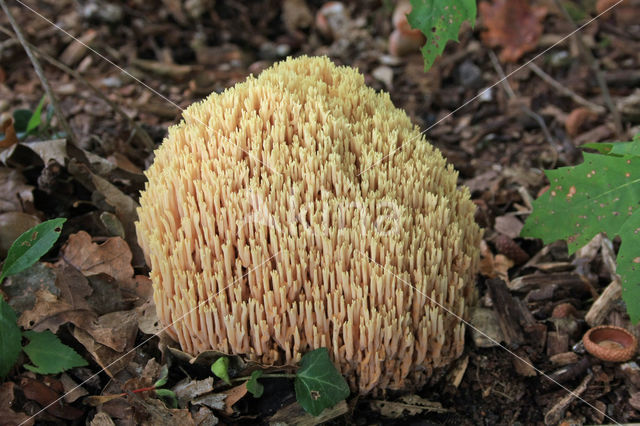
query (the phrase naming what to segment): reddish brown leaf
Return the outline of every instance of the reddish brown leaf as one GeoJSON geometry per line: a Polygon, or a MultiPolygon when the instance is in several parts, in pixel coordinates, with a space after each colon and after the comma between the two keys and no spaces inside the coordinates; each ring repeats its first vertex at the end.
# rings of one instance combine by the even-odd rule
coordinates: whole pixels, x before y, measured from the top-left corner
{"type": "Polygon", "coordinates": [[[34,419],[24,413],[12,411],[11,406],[14,399],[14,390],[15,384],[12,382],[6,382],[0,385],[0,422],[4,425],[10,426],[17,425],[25,425],[30,426],[34,424],[34,419]]]}
{"type": "Polygon", "coordinates": [[[528,0],[494,0],[493,3],[483,2],[479,3],[479,14],[487,30],[481,34],[484,43],[491,47],[503,47],[499,58],[504,62],[515,62],[524,54],[532,50],[536,47],[543,28],[541,23],[547,12],[546,7],[532,7],[528,0]]]}
{"type": "Polygon", "coordinates": [[[3,139],[0,139],[0,149],[4,149],[9,147],[18,143],[18,141],[14,126],[14,122],[13,118],[9,118],[0,124],[0,133],[4,133],[3,139]]]}
{"type": "Polygon", "coordinates": [[[596,119],[598,115],[586,107],[580,107],[573,110],[567,117],[565,121],[565,128],[569,136],[574,137],[578,135],[584,128],[587,123],[596,119]]]}
{"type": "Polygon", "coordinates": [[[26,398],[35,401],[43,407],[47,407],[46,412],[52,415],[67,420],[73,420],[78,418],[84,414],[82,410],[76,408],[65,404],[62,399],[58,400],[61,395],[50,387],[45,384],[41,381],[26,377],[22,377],[20,385],[22,390],[26,398]]]}

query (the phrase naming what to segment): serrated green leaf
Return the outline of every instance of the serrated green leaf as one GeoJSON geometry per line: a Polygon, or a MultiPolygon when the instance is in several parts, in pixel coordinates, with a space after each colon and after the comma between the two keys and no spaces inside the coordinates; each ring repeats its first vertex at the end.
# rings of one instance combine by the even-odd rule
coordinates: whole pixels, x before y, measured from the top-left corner
{"type": "Polygon", "coordinates": [[[638,133],[632,142],[624,142],[602,143],[590,143],[582,145],[581,147],[594,149],[602,154],[623,156],[625,155],[640,156],[640,134],[638,133]]]}
{"type": "Polygon", "coordinates": [[[29,120],[25,131],[27,134],[30,133],[38,128],[41,122],[41,115],[44,104],[47,95],[43,95],[36,109],[31,116],[29,120]]]}
{"type": "Polygon", "coordinates": [[[30,331],[24,331],[24,336],[31,342],[24,347],[24,351],[35,365],[24,365],[29,370],[41,374],[56,374],[72,368],[88,365],[87,361],[83,358],[72,348],[62,343],[57,336],[47,330],[42,332],[30,331]]]}
{"type": "Polygon", "coordinates": [[[300,367],[297,372],[294,384],[297,401],[306,411],[315,416],[317,416],[325,409],[333,406],[348,397],[350,392],[347,384],[345,380],[336,369],[330,360],[327,348],[319,348],[304,355],[301,360],[300,367]]]}
{"type": "Polygon", "coordinates": [[[535,201],[533,212],[527,220],[522,230],[522,236],[541,238],[546,244],[561,239],[567,239],[570,255],[600,232],[605,232],[609,238],[620,236],[622,241],[617,260],[617,273],[621,276],[622,294],[627,306],[627,310],[633,323],[640,321],[640,246],[636,243],[640,233],[640,156],[628,155],[640,142],[637,136],[632,143],[626,143],[629,147],[623,147],[624,143],[609,144],[612,149],[604,149],[612,155],[605,155],[585,153],[583,163],[577,166],[562,168],[546,172],[550,185],[549,190],[535,201]]]}
{"type": "Polygon", "coordinates": [[[229,363],[229,357],[220,357],[212,364],[211,369],[212,373],[219,378],[223,380],[226,384],[231,385],[230,377],[228,373],[229,363]]]}
{"type": "Polygon", "coordinates": [[[61,234],[62,226],[67,218],[58,218],[43,222],[28,230],[15,240],[10,249],[3,265],[2,271],[0,274],[0,284],[5,277],[21,272],[31,266],[50,250],[61,234]]]}
{"type": "Polygon", "coordinates": [[[6,303],[0,295],[0,378],[4,378],[16,362],[21,350],[21,334],[20,329],[17,324],[17,318],[14,310],[6,303]]]}
{"type": "Polygon", "coordinates": [[[633,324],[637,324],[640,320],[640,244],[638,244],[640,237],[640,210],[636,210],[621,228],[620,233],[622,240],[617,257],[617,274],[620,275],[622,290],[622,297],[626,304],[628,313],[633,324]]]}
{"type": "Polygon", "coordinates": [[[249,392],[256,398],[260,398],[263,394],[264,390],[264,386],[257,381],[263,374],[263,370],[256,370],[251,373],[250,379],[246,382],[246,387],[249,392]]]}
{"type": "Polygon", "coordinates": [[[407,16],[408,21],[412,28],[420,30],[426,36],[426,44],[421,48],[425,66],[425,71],[431,67],[436,57],[442,53],[448,41],[453,40],[458,42],[458,33],[463,22],[468,21],[474,26],[477,12],[475,0],[411,0],[412,10],[407,16]]]}
{"type": "Polygon", "coordinates": [[[546,171],[550,184],[549,190],[534,202],[533,212],[526,221],[522,231],[523,236],[541,238],[546,244],[561,239],[567,239],[570,255],[583,246],[599,232],[605,232],[611,238],[619,235],[623,225],[640,207],[640,157],[618,157],[584,153],[584,163],[575,166],[546,171]]]}

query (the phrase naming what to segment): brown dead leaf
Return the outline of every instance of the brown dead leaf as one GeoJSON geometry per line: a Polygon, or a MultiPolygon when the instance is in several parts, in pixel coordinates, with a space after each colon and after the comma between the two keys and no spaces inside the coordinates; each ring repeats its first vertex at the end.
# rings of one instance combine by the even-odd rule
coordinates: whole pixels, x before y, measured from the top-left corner
{"type": "Polygon", "coordinates": [[[83,387],[78,385],[70,376],[65,373],[63,373],[60,378],[60,381],[63,386],[64,392],[64,398],[65,402],[70,403],[74,402],[79,398],[84,396],[89,393],[83,387]]]}
{"type": "Polygon", "coordinates": [[[131,402],[135,409],[135,416],[138,424],[145,426],[172,426],[176,425],[185,426],[195,426],[195,423],[188,409],[169,409],[163,402],[158,399],[152,398],[145,398],[135,395],[131,402]]]}
{"type": "Polygon", "coordinates": [[[480,252],[481,256],[480,265],[480,274],[488,278],[500,278],[508,283],[509,281],[508,270],[514,265],[513,261],[504,255],[500,254],[494,256],[484,240],[481,243],[481,248],[480,252]]]}
{"type": "Polygon", "coordinates": [[[81,410],[57,400],[62,396],[53,389],[41,381],[33,379],[27,377],[23,377],[20,382],[20,386],[26,398],[34,401],[43,407],[47,407],[46,412],[61,419],[70,420],[74,420],[79,418],[85,413],[81,410]]]}
{"type": "Polygon", "coordinates": [[[114,422],[111,418],[106,412],[100,411],[95,415],[89,424],[89,426],[115,426],[114,422]]]}
{"type": "Polygon", "coordinates": [[[172,389],[175,393],[180,406],[184,406],[190,401],[199,396],[213,391],[213,377],[209,377],[202,380],[192,380],[187,378],[175,385],[172,389]]]}
{"type": "Polygon", "coordinates": [[[138,327],[136,311],[122,311],[109,313],[101,316],[89,327],[83,327],[97,342],[106,346],[118,352],[122,352],[131,348],[135,342],[138,327]]]}
{"type": "Polygon", "coordinates": [[[547,7],[531,6],[529,0],[495,0],[491,3],[483,2],[479,3],[479,14],[486,29],[482,34],[482,42],[491,47],[501,46],[500,60],[504,62],[517,62],[522,55],[536,48],[539,39],[543,29],[542,22],[547,12],[547,7]]]}
{"type": "Polygon", "coordinates": [[[33,204],[33,196],[32,191],[34,187],[26,184],[25,178],[16,170],[4,167],[0,167],[0,212],[24,211],[24,204],[33,204]]]}
{"type": "Polygon", "coordinates": [[[95,341],[93,337],[85,331],[79,328],[75,328],[72,335],[83,345],[93,358],[104,370],[108,375],[112,378],[119,372],[126,368],[129,363],[135,356],[135,351],[131,351],[127,353],[120,353],[110,348],[95,341]]]}
{"type": "Polygon", "coordinates": [[[569,136],[574,137],[578,135],[583,130],[585,126],[588,122],[593,121],[597,118],[597,114],[591,110],[585,107],[580,107],[573,110],[567,117],[565,121],[565,130],[569,136]]]}
{"type": "Polygon", "coordinates": [[[233,405],[245,396],[248,391],[246,387],[246,381],[240,385],[234,387],[224,392],[227,396],[225,400],[225,412],[227,415],[231,415],[234,413],[233,409],[233,405]]]}
{"type": "Polygon", "coordinates": [[[433,402],[420,397],[414,394],[401,396],[397,401],[377,400],[371,401],[371,407],[373,410],[378,412],[384,417],[397,419],[420,414],[424,412],[438,412],[440,413],[450,411],[447,409],[443,408],[439,402],[433,402]]]}
{"type": "Polygon", "coordinates": [[[85,276],[89,276],[104,273],[111,276],[117,280],[124,281],[131,279],[134,273],[133,268],[131,265],[132,255],[128,245],[124,240],[118,237],[112,237],[100,245],[93,243],[90,235],[83,231],[70,235],[67,243],[63,248],[63,257],[65,261],[72,265],[82,272],[85,276]]]}
{"type": "Polygon", "coordinates": [[[24,413],[12,411],[11,406],[14,399],[14,392],[15,384],[12,382],[6,382],[0,385],[0,418],[3,425],[11,426],[16,425],[25,425],[29,426],[34,425],[35,419],[24,413]]]}
{"type": "Polygon", "coordinates": [[[12,117],[11,117],[6,120],[0,124],[0,133],[4,133],[4,137],[0,141],[0,149],[5,149],[10,147],[18,143],[18,141],[14,126],[14,121],[12,117]]]}

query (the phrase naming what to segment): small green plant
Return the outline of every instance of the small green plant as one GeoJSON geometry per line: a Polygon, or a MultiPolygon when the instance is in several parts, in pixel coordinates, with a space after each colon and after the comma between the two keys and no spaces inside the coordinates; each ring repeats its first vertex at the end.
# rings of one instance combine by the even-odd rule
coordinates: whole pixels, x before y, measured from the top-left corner
{"type": "MultiPolygon", "coordinates": [[[[39,374],[55,374],[74,367],[88,365],[86,361],[70,347],[64,344],[50,331],[37,332],[33,331],[26,331],[22,333],[17,323],[16,313],[4,299],[0,296],[0,377],[5,377],[16,362],[21,351],[25,352],[34,365],[24,365],[28,369],[39,374]],[[22,347],[22,336],[30,341],[26,346],[22,347]]],[[[16,239],[10,248],[0,274],[0,284],[7,277],[18,273],[30,267],[49,251],[60,235],[65,218],[59,218],[44,222],[28,230],[16,239]]]]}
{"type": "Polygon", "coordinates": [[[426,36],[426,42],[421,50],[424,60],[425,72],[431,67],[436,57],[442,54],[447,43],[451,40],[458,41],[458,35],[463,21],[469,21],[473,27],[475,23],[477,13],[476,0],[411,0],[412,10],[407,16],[408,21],[412,28],[420,30],[426,36]]]}
{"type": "Polygon", "coordinates": [[[38,105],[34,111],[27,109],[18,109],[14,110],[13,115],[14,124],[13,125],[19,140],[23,140],[28,136],[32,134],[45,134],[50,131],[51,127],[50,126],[54,111],[50,104],[47,108],[45,121],[42,121],[42,111],[44,107],[46,99],[46,94],[41,99],[38,105]]]}
{"type": "Polygon", "coordinates": [[[640,235],[640,133],[630,142],[604,143],[587,144],[582,146],[599,151],[596,153],[584,153],[584,161],[580,165],[545,171],[550,183],[550,189],[535,201],[533,211],[527,220],[522,230],[522,236],[541,238],[546,244],[563,238],[567,240],[570,255],[590,241],[597,233],[604,232],[610,239],[618,235],[622,240],[617,257],[617,272],[621,280],[623,299],[626,303],[628,313],[633,323],[640,321],[640,247],[638,243],[640,235]]]}
{"type": "Polygon", "coordinates": [[[218,358],[211,366],[212,373],[227,383],[246,381],[247,390],[256,398],[261,397],[264,391],[264,386],[257,380],[263,378],[289,378],[294,379],[294,386],[297,400],[304,410],[316,417],[325,409],[333,406],[348,397],[350,391],[347,383],[331,362],[327,348],[319,348],[303,355],[298,369],[295,374],[281,373],[266,373],[261,370],[254,370],[250,376],[230,379],[228,372],[229,360],[226,356],[218,358]]]}

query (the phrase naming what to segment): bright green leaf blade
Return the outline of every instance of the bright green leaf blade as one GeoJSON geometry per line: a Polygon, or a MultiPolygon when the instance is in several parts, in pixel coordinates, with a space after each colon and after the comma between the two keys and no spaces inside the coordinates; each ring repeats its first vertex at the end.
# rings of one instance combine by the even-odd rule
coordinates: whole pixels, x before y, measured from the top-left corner
{"type": "Polygon", "coordinates": [[[88,365],[87,361],[83,358],[72,348],[62,343],[54,334],[47,330],[42,332],[29,331],[25,331],[24,336],[31,341],[24,347],[24,351],[36,366],[24,365],[29,370],[41,374],[55,374],[76,367],[84,366],[88,365]]]}
{"type": "Polygon", "coordinates": [[[617,257],[617,274],[620,274],[622,289],[622,297],[626,304],[628,313],[633,324],[637,324],[640,320],[640,244],[638,244],[640,237],[640,209],[636,209],[632,215],[625,223],[619,232],[622,240],[617,257]]]}
{"type": "Polygon", "coordinates": [[[603,154],[612,155],[625,155],[640,156],[640,139],[637,134],[635,139],[631,142],[598,143],[591,143],[585,144],[580,147],[584,148],[589,148],[594,149],[603,154]]]}
{"type": "Polygon", "coordinates": [[[584,153],[584,163],[577,166],[562,168],[546,172],[551,188],[534,202],[533,212],[526,221],[522,231],[522,236],[541,238],[546,244],[561,239],[567,239],[570,254],[583,246],[599,232],[606,232],[610,238],[620,235],[624,239],[626,235],[621,235],[621,229],[625,223],[640,206],[640,157],[618,157],[584,153]]]}
{"type": "Polygon", "coordinates": [[[21,334],[20,329],[17,324],[17,318],[14,311],[4,300],[0,295],[0,378],[4,378],[15,363],[21,351],[21,334]]]}
{"type": "Polygon", "coordinates": [[[262,376],[263,372],[262,370],[256,370],[251,373],[250,379],[246,383],[246,387],[249,392],[256,398],[260,398],[263,394],[264,390],[264,386],[257,380],[262,376]]]}
{"type": "Polygon", "coordinates": [[[407,16],[408,21],[412,28],[420,30],[425,36],[427,40],[421,51],[424,59],[425,71],[429,69],[438,55],[442,54],[447,42],[451,40],[458,41],[458,33],[463,22],[468,20],[473,27],[476,17],[476,0],[411,0],[412,10],[407,16]]]}
{"type": "Polygon", "coordinates": [[[299,370],[297,371],[294,385],[296,394],[297,401],[306,411],[315,416],[319,415],[325,408],[331,407],[348,397],[350,392],[347,384],[345,380],[336,369],[329,357],[327,348],[320,348],[304,355],[301,361],[299,370]]]}
{"type": "Polygon", "coordinates": [[[50,250],[61,234],[62,226],[67,218],[58,218],[46,221],[26,231],[19,237],[15,241],[10,248],[2,269],[0,276],[0,283],[6,277],[20,272],[31,266],[50,250]]]}
{"type": "Polygon", "coordinates": [[[33,114],[31,110],[25,109],[17,109],[13,111],[14,128],[17,133],[22,133],[26,132],[27,127],[30,120],[33,114]]]}
{"type": "Polygon", "coordinates": [[[211,369],[212,373],[219,378],[229,385],[231,385],[230,376],[229,378],[228,369],[230,361],[228,357],[220,357],[212,364],[211,369]]]}
{"type": "Polygon", "coordinates": [[[43,95],[36,109],[31,116],[27,124],[26,133],[30,133],[38,128],[41,122],[41,115],[44,104],[47,95],[43,95]]]}

